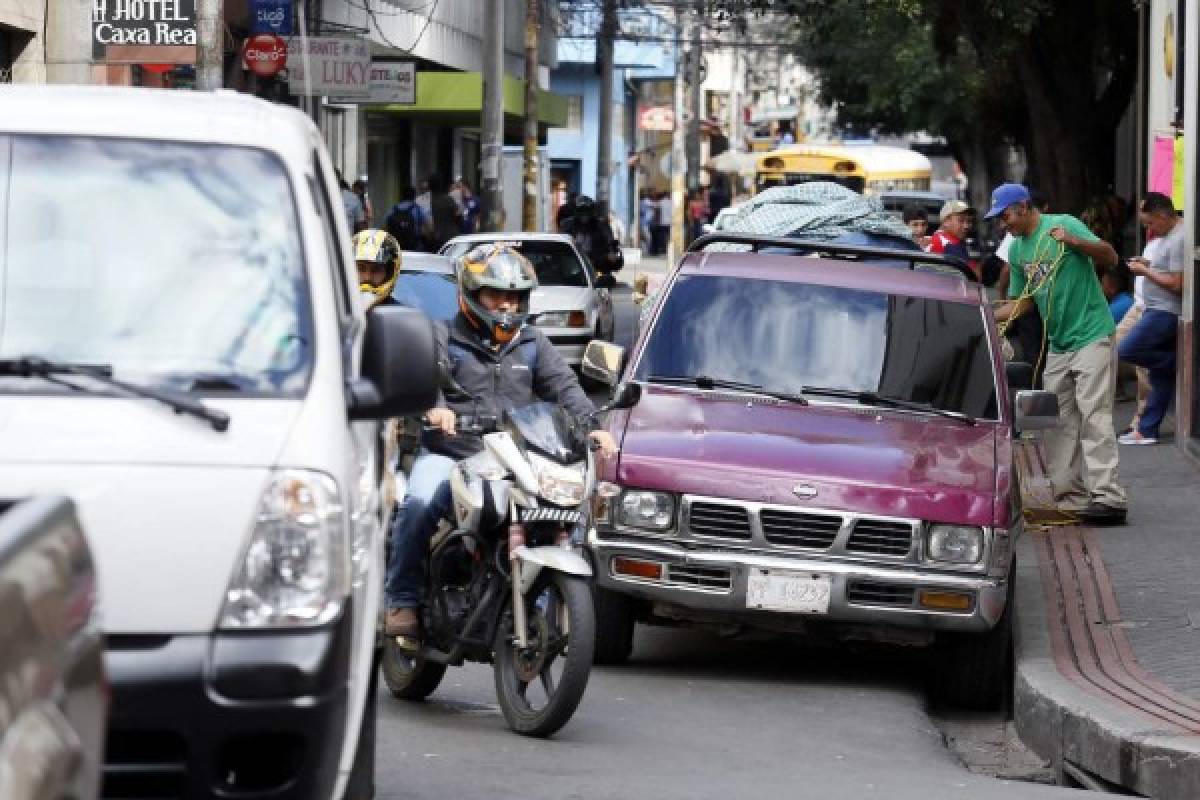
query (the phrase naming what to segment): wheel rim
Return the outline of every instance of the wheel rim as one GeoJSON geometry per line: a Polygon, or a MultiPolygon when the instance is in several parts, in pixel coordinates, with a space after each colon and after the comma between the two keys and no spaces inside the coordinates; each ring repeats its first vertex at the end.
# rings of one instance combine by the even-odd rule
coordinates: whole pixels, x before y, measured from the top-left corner
{"type": "Polygon", "coordinates": [[[524,649],[518,648],[514,639],[506,656],[512,668],[505,671],[504,681],[519,710],[527,714],[539,714],[551,705],[561,684],[562,674],[566,667],[566,656],[569,650],[570,628],[566,602],[558,588],[552,584],[547,586],[528,604],[527,619],[527,632],[529,647],[524,649]]]}

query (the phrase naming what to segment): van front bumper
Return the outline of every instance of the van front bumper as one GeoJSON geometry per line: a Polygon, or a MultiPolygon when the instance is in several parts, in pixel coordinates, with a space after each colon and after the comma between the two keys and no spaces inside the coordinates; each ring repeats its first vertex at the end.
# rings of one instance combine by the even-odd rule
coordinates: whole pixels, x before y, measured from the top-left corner
{"type": "Polygon", "coordinates": [[[592,531],[588,539],[598,587],[693,613],[698,618],[775,627],[788,616],[800,621],[864,624],[926,630],[982,633],[992,629],[1003,615],[1008,599],[1008,579],[922,569],[910,564],[888,564],[827,560],[801,554],[684,548],[666,541],[649,541],[612,537],[592,531]],[[828,576],[831,582],[828,610],[822,614],[802,614],[761,610],[747,607],[747,577],[755,570],[828,576]],[[654,579],[614,573],[613,560],[620,557],[663,564],[661,579],[654,579]],[[924,592],[970,596],[970,606],[964,610],[937,610],[923,605],[924,592]]]}
{"type": "Polygon", "coordinates": [[[337,621],[317,630],[225,632],[209,635],[151,636],[110,636],[105,656],[113,693],[101,798],[157,797],[193,800],[230,797],[281,800],[329,800],[335,785],[347,712],[352,611],[348,606],[337,621]]]}

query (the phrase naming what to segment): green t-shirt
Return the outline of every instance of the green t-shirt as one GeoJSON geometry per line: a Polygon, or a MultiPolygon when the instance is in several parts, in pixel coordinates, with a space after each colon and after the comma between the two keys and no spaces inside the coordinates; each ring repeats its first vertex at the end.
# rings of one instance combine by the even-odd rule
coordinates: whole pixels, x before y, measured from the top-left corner
{"type": "MultiPolygon", "coordinates": [[[[1115,326],[1091,258],[1067,246],[1063,258],[1052,277],[1044,281],[1033,297],[1046,327],[1050,352],[1058,353],[1075,352],[1096,341],[1115,332],[1115,326]]],[[[1037,284],[1047,272],[1057,256],[1059,245],[1048,233],[1053,227],[1061,226],[1071,235],[1084,241],[1093,242],[1100,240],[1081,221],[1070,215],[1042,214],[1038,228],[1027,237],[1014,237],[1009,253],[1010,273],[1009,297],[1015,299],[1024,292],[1027,283],[1037,284]]]]}

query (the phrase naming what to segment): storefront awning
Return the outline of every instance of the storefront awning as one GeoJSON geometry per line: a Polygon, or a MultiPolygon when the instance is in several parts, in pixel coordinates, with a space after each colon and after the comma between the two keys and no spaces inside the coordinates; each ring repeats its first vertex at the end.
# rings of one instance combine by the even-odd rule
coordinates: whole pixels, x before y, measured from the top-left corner
{"type": "MultiPolygon", "coordinates": [[[[416,77],[416,102],[410,105],[394,104],[368,106],[369,110],[405,115],[472,116],[477,120],[483,105],[483,80],[480,72],[417,72],[416,77]]],[[[567,100],[563,97],[538,88],[537,113],[539,123],[552,127],[565,127],[567,120],[567,100]]],[[[525,111],[525,81],[504,75],[503,104],[505,115],[523,119],[525,111]]]]}

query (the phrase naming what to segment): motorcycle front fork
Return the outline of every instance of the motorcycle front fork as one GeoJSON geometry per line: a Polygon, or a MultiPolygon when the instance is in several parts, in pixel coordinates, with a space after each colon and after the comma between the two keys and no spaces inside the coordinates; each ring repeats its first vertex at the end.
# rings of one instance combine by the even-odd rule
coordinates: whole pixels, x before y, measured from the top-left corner
{"type": "Polygon", "coordinates": [[[525,528],[520,524],[518,510],[514,502],[510,509],[510,524],[508,528],[508,545],[510,560],[510,570],[512,593],[512,613],[514,630],[518,647],[524,649],[528,647],[528,639],[526,611],[520,585],[521,563],[517,554],[519,549],[526,544],[525,528]]]}

